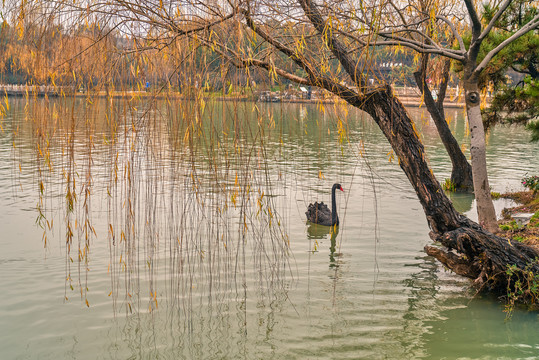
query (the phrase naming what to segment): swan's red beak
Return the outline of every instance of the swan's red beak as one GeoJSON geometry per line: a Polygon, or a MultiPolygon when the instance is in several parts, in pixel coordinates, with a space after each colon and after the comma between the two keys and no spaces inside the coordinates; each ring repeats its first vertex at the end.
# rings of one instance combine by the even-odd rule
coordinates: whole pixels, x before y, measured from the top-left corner
{"type": "Polygon", "coordinates": [[[341,186],[340,190],[343,192],[344,192],[343,188],[341,186]]]}

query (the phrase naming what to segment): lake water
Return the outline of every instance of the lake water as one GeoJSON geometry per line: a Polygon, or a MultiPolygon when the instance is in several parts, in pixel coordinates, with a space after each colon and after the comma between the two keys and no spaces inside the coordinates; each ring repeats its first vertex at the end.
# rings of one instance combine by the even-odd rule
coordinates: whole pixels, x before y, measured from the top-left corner
{"type": "MultiPolygon", "coordinates": [[[[494,299],[476,296],[465,279],[444,270],[440,264],[424,254],[423,247],[430,242],[424,214],[414,192],[392,155],[389,145],[372,121],[362,113],[337,105],[211,103],[199,108],[188,102],[160,101],[154,104],[132,101],[35,100],[10,99],[10,110],[1,121],[0,146],[0,289],[0,347],[3,359],[115,358],[216,359],[443,359],[539,358],[539,319],[537,313],[517,309],[507,322],[503,304],[494,299]],[[305,223],[306,205],[316,200],[330,201],[330,187],[338,181],[346,191],[336,196],[341,225],[337,232],[305,223]]],[[[488,166],[493,191],[521,190],[522,175],[539,173],[539,144],[529,143],[529,135],[519,127],[496,127],[488,136],[488,166]]],[[[424,142],[430,164],[440,181],[450,175],[449,161],[426,111],[410,109],[424,142]]],[[[469,143],[462,110],[448,110],[450,125],[461,143],[469,143]]],[[[452,198],[457,209],[476,219],[472,196],[459,193],[452,198]]],[[[498,212],[510,203],[496,202],[498,212]]]]}

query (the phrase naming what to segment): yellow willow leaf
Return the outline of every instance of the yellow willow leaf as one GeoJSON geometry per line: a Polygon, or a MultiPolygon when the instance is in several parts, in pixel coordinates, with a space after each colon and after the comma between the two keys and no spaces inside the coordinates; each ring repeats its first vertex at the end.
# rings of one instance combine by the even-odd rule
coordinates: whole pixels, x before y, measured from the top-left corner
{"type": "Polygon", "coordinates": [[[320,170],[318,175],[319,179],[325,179],[325,177],[321,170],[320,170]]]}
{"type": "Polygon", "coordinates": [[[22,40],[24,36],[24,25],[22,19],[21,19],[18,24],[17,27],[17,31],[19,38],[19,40],[22,40]]]}
{"type": "Polygon", "coordinates": [[[205,106],[205,102],[202,98],[200,101],[200,112],[203,113],[204,113],[205,106]]]}

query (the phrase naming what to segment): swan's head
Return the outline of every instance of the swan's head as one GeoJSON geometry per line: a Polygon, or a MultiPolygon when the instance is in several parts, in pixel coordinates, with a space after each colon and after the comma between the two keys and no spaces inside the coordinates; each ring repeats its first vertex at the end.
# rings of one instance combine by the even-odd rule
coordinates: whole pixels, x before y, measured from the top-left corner
{"type": "Polygon", "coordinates": [[[337,183],[333,185],[334,190],[335,189],[338,189],[344,192],[343,188],[342,188],[341,184],[337,184],[337,183]]]}

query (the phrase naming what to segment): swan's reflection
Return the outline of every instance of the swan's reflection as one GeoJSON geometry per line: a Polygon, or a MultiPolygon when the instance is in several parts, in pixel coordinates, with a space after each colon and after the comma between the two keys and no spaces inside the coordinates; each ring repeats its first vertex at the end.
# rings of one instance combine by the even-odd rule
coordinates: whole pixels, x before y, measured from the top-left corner
{"type": "MultiPolygon", "coordinates": [[[[329,226],[325,226],[313,223],[308,222],[307,235],[308,239],[312,240],[315,239],[326,239],[328,234],[329,234],[333,227],[329,226]]],[[[335,227],[337,232],[338,234],[338,227],[335,227]]]]}
{"type": "Polygon", "coordinates": [[[336,251],[336,239],[339,232],[339,226],[325,226],[313,223],[309,223],[307,230],[307,236],[309,240],[314,240],[316,241],[320,239],[327,239],[327,236],[330,235],[330,251],[329,255],[330,263],[330,268],[337,267],[339,266],[336,260],[336,258],[342,257],[342,253],[336,251]]]}
{"type": "Polygon", "coordinates": [[[343,254],[339,252],[336,252],[336,238],[339,232],[339,231],[338,227],[333,227],[335,228],[331,231],[330,246],[330,252],[329,256],[330,262],[330,268],[333,267],[337,267],[339,266],[335,258],[340,258],[343,254]]]}

